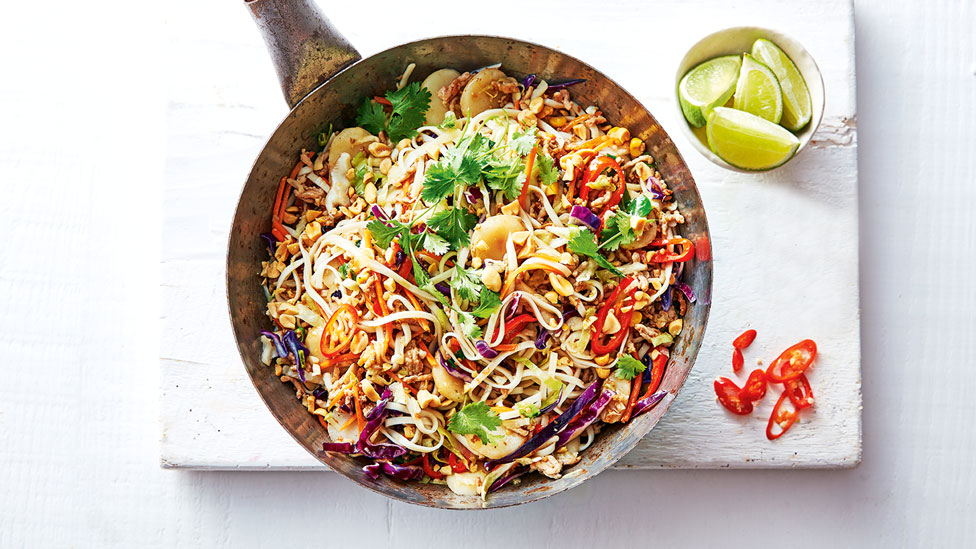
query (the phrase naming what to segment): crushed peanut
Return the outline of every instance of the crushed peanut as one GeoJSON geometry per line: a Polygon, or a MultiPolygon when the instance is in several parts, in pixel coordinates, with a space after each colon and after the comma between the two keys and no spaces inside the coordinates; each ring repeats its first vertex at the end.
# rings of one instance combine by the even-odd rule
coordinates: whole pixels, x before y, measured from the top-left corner
{"type": "Polygon", "coordinates": [[[389,157],[391,153],[389,146],[384,143],[380,142],[372,142],[368,147],[368,151],[371,156],[379,158],[389,157]]]}

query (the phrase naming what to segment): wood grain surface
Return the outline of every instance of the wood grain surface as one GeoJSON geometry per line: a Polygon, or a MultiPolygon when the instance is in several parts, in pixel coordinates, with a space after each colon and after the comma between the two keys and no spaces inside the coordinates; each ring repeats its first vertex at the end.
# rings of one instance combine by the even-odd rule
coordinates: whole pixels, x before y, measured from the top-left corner
{"type": "MultiPolygon", "coordinates": [[[[273,547],[317,543],[333,546],[428,547],[433,537],[473,547],[725,546],[733,539],[757,547],[976,547],[976,481],[972,463],[976,334],[976,223],[971,210],[976,198],[976,8],[970,0],[856,1],[859,203],[860,285],[863,392],[863,462],[849,470],[609,471],[582,486],[539,503],[487,513],[448,513],[393,503],[332,474],[171,471],[159,468],[160,369],[160,298],[163,183],[169,212],[178,200],[208,202],[214,220],[188,219],[180,252],[191,268],[204,268],[206,248],[222,245],[229,215],[217,180],[164,177],[166,156],[182,155],[202,172],[224,162],[231,180],[242,182],[247,170],[234,159],[257,154],[261,138],[281,117],[279,90],[247,11],[237,2],[101,2],[10,2],[0,20],[0,219],[5,237],[0,247],[0,351],[6,359],[0,368],[0,547],[273,547]],[[227,130],[218,137],[202,138],[192,124],[175,125],[168,104],[227,130]],[[221,108],[214,114],[193,101],[204,88],[221,108]],[[191,160],[193,148],[211,151],[191,160]]],[[[527,8],[491,4],[465,10],[460,18],[448,2],[426,3],[439,32],[487,32],[518,19],[528,38],[564,46],[563,33],[592,32],[594,53],[574,51],[615,75],[633,63],[645,63],[648,76],[671,77],[656,49],[663,28],[674,25],[692,40],[719,3],[695,1],[695,16],[672,20],[678,2],[590,2],[570,0],[527,8]],[[598,10],[619,18],[605,39],[585,23],[598,10]],[[543,12],[559,15],[555,30],[529,16],[543,12]]],[[[392,11],[393,2],[377,1],[371,8],[334,16],[357,44],[375,34],[391,45],[419,16],[392,11]]],[[[816,28],[832,4],[792,1],[721,3],[736,10],[728,24],[762,19],[766,10],[789,10],[805,29],[816,28]]],[[[167,338],[190,340],[197,331],[214,339],[214,358],[232,347],[215,322],[190,316],[167,338]]],[[[231,415],[258,404],[255,398],[224,401],[231,415]]],[[[750,319],[765,321],[766,306],[754,305],[750,319]]],[[[198,429],[224,430],[201,420],[198,429]]],[[[216,304],[207,318],[224,314],[216,304]]]]}
{"type": "MultiPolygon", "coordinates": [[[[858,318],[857,173],[852,4],[837,0],[817,6],[818,27],[805,26],[785,3],[744,19],[740,8],[716,6],[708,18],[697,17],[696,33],[688,33],[677,22],[696,17],[698,6],[672,2],[625,17],[625,7],[609,6],[594,16],[598,25],[622,24],[623,44],[594,43],[581,36],[528,32],[517,20],[496,22],[490,29],[469,29],[547,42],[593,63],[634,93],[654,114],[676,142],[697,180],[710,223],[715,270],[711,316],[699,360],[663,421],[616,467],[850,467],[859,463],[861,450],[860,329],[858,318]],[[825,118],[810,147],[785,167],[762,175],[737,173],[717,167],[698,153],[682,135],[673,92],[676,67],[689,46],[710,31],[746,23],[778,29],[799,39],[822,67],[826,92],[825,118]],[[728,414],[715,401],[712,381],[719,375],[730,375],[731,340],[746,328],[756,328],[761,335],[746,354],[753,369],[757,360],[770,361],[790,344],[808,337],[817,340],[821,354],[810,376],[818,401],[782,441],[768,442],[763,431],[778,394],[772,394],[745,419],[728,414]],[[652,24],[660,34],[653,55],[619,56],[618,50],[641,50],[637,29],[652,24]]],[[[225,240],[231,214],[248,167],[274,125],[266,120],[285,113],[282,100],[264,93],[266,73],[244,69],[266,63],[267,55],[255,49],[254,35],[213,31],[206,36],[191,36],[177,42],[175,59],[188,59],[217,37],[237,52],[222,63],[237,68],[232,79],[186,71],[175,77],[170,108],[162,267],[162,459],[164,466],[206,469],[325,468],[292,441],[261,404],[232,345],[224,297],[225,240]]],[[[402,41],[444,32],[433,19],[408,13],[408,23],[386,33],[361,33],[350,14],[336,13],[334,21],[366,55],[402,41]]]]}

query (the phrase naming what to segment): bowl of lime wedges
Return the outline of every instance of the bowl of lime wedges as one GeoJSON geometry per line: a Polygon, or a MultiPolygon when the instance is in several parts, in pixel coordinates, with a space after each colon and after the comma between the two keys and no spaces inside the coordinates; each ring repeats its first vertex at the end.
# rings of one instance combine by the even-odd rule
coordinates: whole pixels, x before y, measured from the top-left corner
{"type": "Polygon", "coordinates": [[[784,165],[806,147],[821,122],[824,104],[824,90],[822,76],[814,60],[798,41],[780,32],[757,27],[734,27],[710,34],[693,45],[679,65],[676,76],[677,104],[687,137],[699,151],[717,165],[733,170],[746,172],[765,171],[784,165]]]}

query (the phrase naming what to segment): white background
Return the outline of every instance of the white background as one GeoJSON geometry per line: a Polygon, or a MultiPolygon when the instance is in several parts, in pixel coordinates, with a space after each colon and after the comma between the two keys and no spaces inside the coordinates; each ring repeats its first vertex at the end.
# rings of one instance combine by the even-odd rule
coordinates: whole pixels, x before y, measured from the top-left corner
{"type": "MultiPolygon", "coordinates": [[[[709,546],[718,544],[883,546],[972,546],[976,541],[976,466],[972,460],[974,397],[976,224],[970,211],[976,197],[976,13],[972,1],[941,1],[894,8],[891,2],[856,2],[864,445],[862,466],[846,471],[611,471],[572,491],[529,506],[479,513],[442,512],[392,503],[329,473],[195,473],[158,469],[158,271],[168,75],[181,68],[167,62],[167,34],[206,33],[210,26],[232,24],[246,29],[247,12],[236,1],[198,9],[194,3],[154,8],[131,2],[10,3],[0,21],[0,177],[5,191],[0,202],[0,297],[4,303],[0,331],[0,546],[136,546],[423,545],[461,542],[474,546],[709,546]]],[[[384,22],[368,19],[383,10],[364,10],[364,23],[382,32],[384,22]]],[[[519,17],[493,6],[485,6],[484,17],[519,17]]],[[[267,71],[267,58],[254,58],[255,70],[267,71]]],[[[460,20],[449,31],[466,30],[460,20]]]]}

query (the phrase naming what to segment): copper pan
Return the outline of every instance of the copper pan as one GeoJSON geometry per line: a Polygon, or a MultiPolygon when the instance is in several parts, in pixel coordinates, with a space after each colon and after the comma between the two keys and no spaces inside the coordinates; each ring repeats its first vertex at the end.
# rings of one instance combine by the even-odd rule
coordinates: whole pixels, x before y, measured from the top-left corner
{"type": "Polygon", "coordinates": [[[662,386],[670,393],[660,405],[630,423],[605,428],[577,465],[567,469],[564,476],[557,480],[528,474],[519,485],[506,487],[483,500],[455,495],[444,486],[399,481],[383,477],[375,481],[364,477],[362,460],[345,456],[317,454],[329,435],[299,402],[291,385],[281,383],[260,360],[259,330],[272,328],[265,314],[265,298],[256,276],[268,251],[259,235],[270,230],[270,211],[279,178],[291,169],[301,148],[315,148],[316,134],[331,123],[338,128],[353,125],[355,109],[363,97],[384,93],[410,62],[416,63],[413,80],[445,66],[464,71],[500,62],[507,73],[518,78],[533,73],[551,82],[585,77],[586,83],[572,87],[573,97],[582,105],[597,104],[612,123],[629,128],[633,135],[643,139],[658,168],[677,196],[678,203],[686,218],[682,233],[698,245],[699,251],[708,250],[709,234],[704,210],[693,178],[675,145],[653,116],[630,94],[606,76],[580,60],[544,46],[510,38],[469,35],[430,38],[397,46],[363,59],[309,0],[253,0],[245,2],[268,46],[290,110],[258,156],[241,193],[229,237],[227,261],[227,294],[231,322],[245,369],[272,414],[300,445],[341,475],[369,489],[398,500],[426,506],[457,509],[494,508],[530,502],[567,490],[605,470],[633,448],[661,418],[687,377],[701,345],[709,310],[713,266],[708,253],[686,264],[684,278],[701,297],[689,307],[682,332],[676,343],[662,386]]]}

